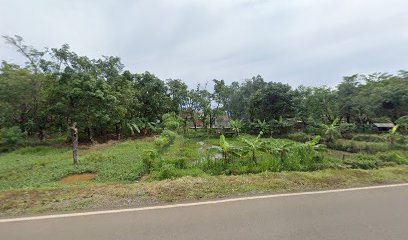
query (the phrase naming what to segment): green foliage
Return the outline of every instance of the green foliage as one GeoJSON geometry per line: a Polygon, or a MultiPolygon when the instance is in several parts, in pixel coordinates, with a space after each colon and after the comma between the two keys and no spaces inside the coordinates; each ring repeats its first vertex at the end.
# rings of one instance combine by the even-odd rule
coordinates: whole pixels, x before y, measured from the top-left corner
{"type": "Polygon", "coordinates": [[[356,130],[356,125],[352,123],[341,123],[338,129],[340,133],[342,138],[349,139],[351,139],[352,138],[354,133],[355,133],[357,129],[356,130]]]}
{"type": "Polygon", "coordinates": [[[313,138],[314,137],[306,133],[302,132],[294,132],[296,133],[292,133],[285,136],[286,138],[299,142],[307,142],[312,140],[313,138]]]}
{"type": "Polygon", "coordinates": [[[387,140],[385,136],[384,135],[372,134],[358,134],[353,136],[352,140],[358,141],[373,142],[386,142],[387,140]]]}
{"type": "Polygon", "coordinates": [[[324,135],[323,133],[326,142],[331,143],[335,141],[337,139],[341,137],[340,130],[339,132],[339,127],[337,124],[339,120],[340,119],[336,119],[329,125],[322,125],[324,133],[324,135]]]}
{"type": "Polygon", "coordinates": [[[142,158],[143,164],[143,173],[145,174],[149,174],[152,170],[155,162],[158,156],[158,152],[157,151],[152,149],[147,149],[149,150],[144,150],[142,158]]]}
{"type": "Polygon", "coordinates": [[[171,144],[170,140],[168,140],[170,139],[164,136],[159,136],[159,137],[154,139],[154,143],[157,149],[161,149],[171,144]]]}
{"type": "Polygon", "coordinates": [[[224,161],[224,164],[227,165],[230,161],[233,156],[238,156],[241,154],[239,153],[240,149],[239,148],[232,145],[227,142],[224,135],[221,135],[219,141],[220,149],[222,153],[224,161]]]}
{"type": "Polygon", "coordinates": [[[283,119],[281,116],[278,121],[274,120],[273,119],[270,123],[270,126],[272,133],[277,135],[281,135],[289,133],[292,129],[293,127],[293,123],[283,119]]]}
{"type": "Polygon", "coordinates": [[[173,143],[177,136],[177,133],[174,132],[169,130],[164,130],[161,135],[162,136],[168,139],[171,145],[173,143]]]}
{"type": "Polygon", "coordinates": [[[25,134],[21,132],[20,128],[16,126],[13,127],[0,129],[0,146],[2,145],[8,147],[15,147],[20,145],[23,144],[24,140],[24,136],[25,134]]]}
{"type": "Polygon", "coordinates": [[[379,142],[367,142],[348,140],[343,139],[339,139],[333,142],[329,143],[328,142],[328,147],[338,150],[343,151],[354,153],[364,152],[367,153],[375,153],[389,150],[389,147],[387,143],[379,142]]]}
{"type": "Polygon", "coordinates": [[[408,115],[404,116],[403,116],[397,119],[396,123],[399,125],[399,131],[404,134],[408,134],[408,115]]]}
{"type": "Polygon", "coordinates": [[[380,167],[380,161],[373,156],[361,154],[359,154],[357,155],[351,159],[347,159],[344,163],[352,168],[367,169],[375,169],[380,167]]]}
{"type": "Polygon", "coordinates": [[[242,138],[241,140],[245,145],[243,149],[242,150],[242,154],[240,155],[250,155],[252,160],[256,165],[257,161],[257,152],[259,151],[263,151],[265,150],[264,145],[260,138],[262,134],[262,132],[260,132],[256,139],[251,140],[246,138],[242,138]]]}
{"type": "Polygon", "coordinates": [[[171,113],[167,113],[162,116],[164,127],[166,129],[173,131],[177,131],[179,129],[180,125],[177,115],[173,112],[171,113]]]}
{"type": "Polygon", "coordinates": [[[244,125],[242,121],[243,120],[236,119],[238,120],[231,120],[229,123],[229,124],[231,128],[235,133],[236,136],[238,136],[241,131],[241,129],[242,129],[244,125]]]}

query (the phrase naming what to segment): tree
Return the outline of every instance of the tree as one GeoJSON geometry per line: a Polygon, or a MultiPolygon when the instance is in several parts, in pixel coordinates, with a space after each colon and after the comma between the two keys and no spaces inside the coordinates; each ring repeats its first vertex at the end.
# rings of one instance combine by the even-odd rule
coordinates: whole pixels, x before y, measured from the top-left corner
{"type": "Polygon", "coordinates": [[[71,127],[72,134],[72,138],[73,154],[73,161],[74,165],[77,165],[79,163],[78,154],[78,130],[76,126],[77,125],[76,122],[74,122],[71,127]]]}
{"type": "Polygon", "coordinates": [[[343,78],[343,82],[338,85],[337,88],[338,102],[341,115],[346,118],[347,123],[350,123],[355,111],[355,100],[354,96],[355,96],[358,90],[358,76],[356,73],[355,75],[349,76],[343,78]]]}
{"type": "Polygon", "coordinates": [[[290,117],[294,116],[294,107],[293,103],[294,93],[289,85],[286,84],[269,82],[265,86],[258,90],[251,96],[249,106],[252,116],[256,119],[261,119],[269,121],[275,119],[275,120],[282,116],[283,117],[290,117]]]}
{"type": "Polygon", "coordinates": [[[44,127],[42,123],[41,124],[42,119],[40,119],[39,111],[40,92],[41,88],[42,74],[43,57],[46,52],[37,50],[31,46],[25,45],[22,37],[17,35],[13,37],[9,36],[3,36],[7,44],[11,45],[16,48],[19,53],[27,60],[26,65],[26,69],[32,70],[32,74],[30,76],[31,84],[30,93],[31,99],[30,110],[30,114],[38,135],[39,139],[42,140],[44,136],[43,130],[44,127]]]}

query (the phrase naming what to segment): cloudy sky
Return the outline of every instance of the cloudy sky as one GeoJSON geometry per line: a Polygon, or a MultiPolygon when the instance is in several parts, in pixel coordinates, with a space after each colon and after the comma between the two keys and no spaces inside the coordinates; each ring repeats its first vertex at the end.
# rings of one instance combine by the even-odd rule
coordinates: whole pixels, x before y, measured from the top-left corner
{"type": "MultiPolygon", "coordinates": [[[[223,79],[229,82],[242,80],[258,74],[262,75],[267,81],[280,81],[296,86],[301,84],[314,86],[323,85],[335,86],[343,76],[355,73],[386,72],[393,73],[400,69],[408,69],[408,1],[404,0],[202,0],[68,0],[38,0],[34,1],[18,0],[0,0],[1,11],[0,20],[0,35],[22,35],[27,43],[38,48],[46,47],[57,47],[67,42],[75,52],[96,58],[105,55],[120,56],[127,68],[134,72],[151,71],[162,79],[173,78],[181,78],[192,87],[198,83],[204,84],[213,79],[223,79]]],[[[21,60],[11,47],[0,41],[0,59],[20,63],[21,60]]]]}

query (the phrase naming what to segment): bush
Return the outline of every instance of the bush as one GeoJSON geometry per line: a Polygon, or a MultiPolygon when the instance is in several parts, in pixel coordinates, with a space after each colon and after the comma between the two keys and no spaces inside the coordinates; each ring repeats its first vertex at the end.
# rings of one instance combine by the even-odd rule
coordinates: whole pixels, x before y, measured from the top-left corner
{"type": "Polygon", "coordinates": [[[289,133],[293,128],[293,123],[290,122],[281,118],[280,117],[279,121],[271,121],[270,124],[271,129],[273,134],[277,135],[281,135],[289,133]]]}
{"type": "Polygon", "coordinates": [[[386,142],[386,137],[384,135],[370,134],[358,134],[354,136],[353,136],[352,140],[358,141],[373,142],[386,142]]]}
{"type": "Polygon", "coordinates": [[[174,132],[169,130],[164,130],[161,135],[162,136],[166,137],[169,141],[171,145],[172,144],[176,138],[177,136],[178,135],[174,132]]]}
{"type": "Polygon", "coordinates": [[[158,153],[156,150],[149,149],[144,151],[142,159],[143,163],[143,173],[148,174],[150,173],[153,168],[155,160],[157,159],[158,153]]]}
{"type": "Polygon", "coordinates": [[[23,144],[25,134],[21,132],[20,128],[16,126],[9,128],[4,128],[0,130],[0,145],[2,145],[10,148],[14,148],[23,144]]]}
{"type": "Polygon", "coordinates": [[[408,159],[401,156],[395,152],[387,152],[385,153],[379,153],[375,156],[379,157],[377,158],[385,162],[391,162],[399,165],[404,164],[408,164],[408,159]]]}
{"type": "Polygon", "coordinates": [[[313,136],[305,133],[303,132],[298,132],[290,134],[289,133],[286,137],[286,138],[299,142],[304,142],[302,143],[307,142],[313,140],[313,136]]]}
{"type": "Polygon", "coordinates": [[[316,125],[307,125],[305,128],[304,132],[311,135],[323,135],[324,133],[323,129],[322,131],[322,126],[316,125]]]}
{"type": "Polygon", "coordinates": [[[359,133],[371,134],[376,132],[376,130],[374,126],[370,124],[357,124],[356,127],[356,132],[359,133]]]}
{"type": "Polygon", "coordinates": [[[408,115],[401,117],[399,119],[398,118],[396,122],[399,126],[399,129],[398,130],[403,134],[408,134],[408,115]]]}
{"type": "Polygon", "coordinates": [[[166,137],[165,136],[161,136],[157,138],[154,141],[155,146],[159,149],[163,148],[169,145],[170,144],[170,140],[166,137]]]}
{"type": "Polygon", "coordinates": [[[356,125],[351,123],[343,123],[339,125],[339,130],[342,137],[346,139],[351,139],[353,137],[353,133],[357,132],[356,131],[356,125]]]}
{"type": "Polygon", "coordinates": [[[167,113],[162,116],[163,121],[165,129],[171,130],[173,131],[177,131],[179,129],[180,125],[180,123],[177,116],[174,112],[170,113],[167,113]]]}
{"type": "Polygon", "coordinates": [[[389,150],[389,148],[388,144],[380,142],[364,142],[349,140],[340,139],[328,144],[328,147],[337,150],[349,152],[354,153],[364,152],[368,153],[372,153],[383,152],[389,150]]]}
{"type": "Polygon", "coordinates": [[[379,166],[380,165],[378,159],[375,158],[375,157],[367,155],[360,154],[356,156],[355,156],[352,158],[346,160],[343,162],[347,165],[350,165],[351,168],[358,169],[377,169],[379,166]]]}

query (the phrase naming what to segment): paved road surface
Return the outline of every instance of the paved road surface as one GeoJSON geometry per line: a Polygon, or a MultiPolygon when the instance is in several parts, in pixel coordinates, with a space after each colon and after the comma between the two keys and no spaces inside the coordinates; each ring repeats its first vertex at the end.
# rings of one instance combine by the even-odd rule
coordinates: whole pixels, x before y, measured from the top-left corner
{"type": "Polygon", "coordinates": [[[408,186],[389,188],[295,196],[252,200],[173,208],[131,212],[37,220],[0,223],[0,240],[24,239],[35,240],[57,239],[78,240],[109,240],[132,239],[150,240],[155,239],[194,240],[207,239],[214,240],[219,239],[250,240],[255,239],[300,240],[318,240],[322,239],[337,240],[408,240],[408,186]]]}

